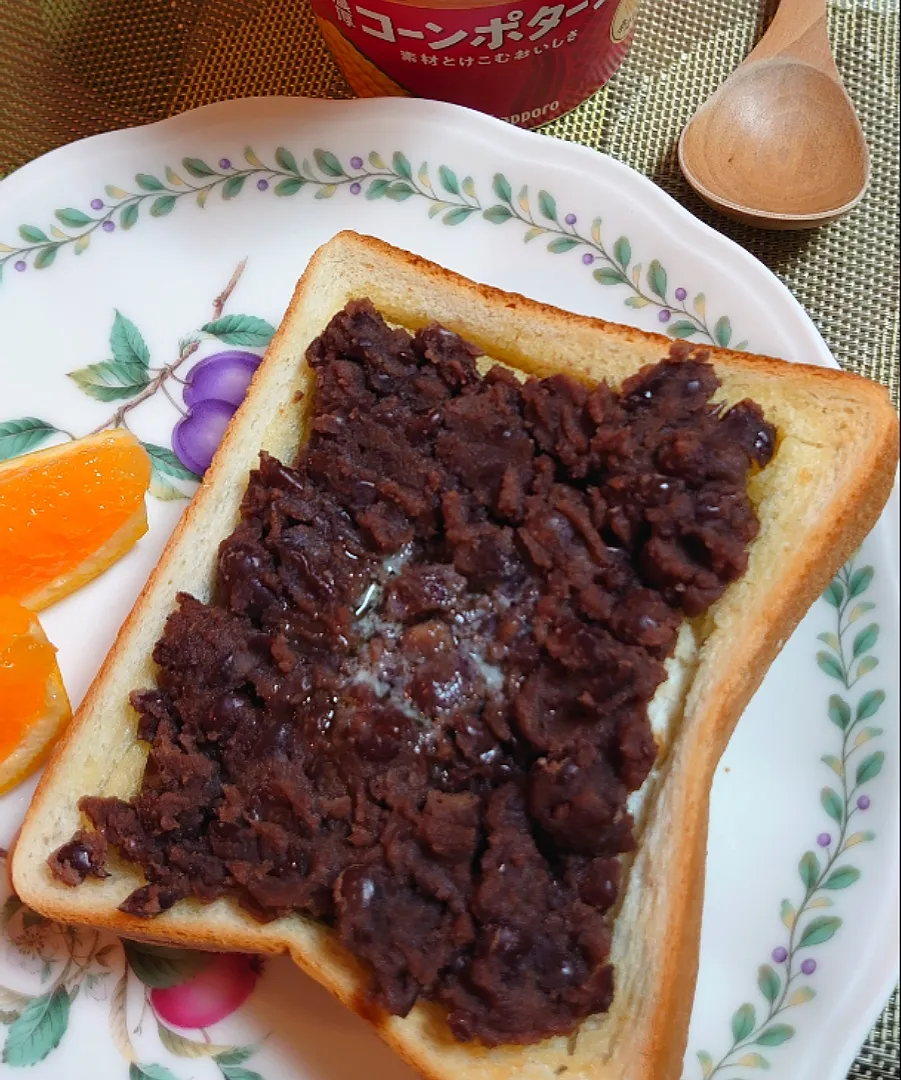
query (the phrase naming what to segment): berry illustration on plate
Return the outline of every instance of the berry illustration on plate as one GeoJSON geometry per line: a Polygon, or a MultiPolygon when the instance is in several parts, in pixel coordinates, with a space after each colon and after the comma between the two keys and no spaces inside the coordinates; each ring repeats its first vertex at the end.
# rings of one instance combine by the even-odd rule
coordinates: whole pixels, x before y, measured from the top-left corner
{"type": "Polygon", "coordinates": [[[173,430],[172,437],[173,450],[181,462],[194,473],[203,474],[209,466],[230,421],[236,410],[236,406],[220,400],[211,399],[199,402],[180,419],[173,430]]]}
{"type": "Polygon", "coordinates": [[[190,979],[175,986],[152,989],[150,999],[157,1016],[165,1022],[184,1029],[206,1028],[226,1018],[242,1005],[252,992],[259,978],[262,968],[260,958],[239,954],[219,954],[211,963],[190,979]]]}
{"type": "Polygon", "coordinates": [[[237,407],[242,402],[253,375],[261,361],[261,357],[253,353],[235,350],[217,353],[206,358],[195,365],[187,376],[183,397],[186,405],[192,407],[202,401],[215,400],[227,402],[237,407]]]}
{"type": "Polygon", "coordinates": [[[172,436],[172,446],[179,460],[188,468],[198,474],[204,473],[210,464],[229,422],[243,399],[253,375],[261,360],[260,356],[249,352],[233,350],[218,353],[204,359],[193,368],[186,379],[183,397],[189,411],[175,426],[172,436]]]}

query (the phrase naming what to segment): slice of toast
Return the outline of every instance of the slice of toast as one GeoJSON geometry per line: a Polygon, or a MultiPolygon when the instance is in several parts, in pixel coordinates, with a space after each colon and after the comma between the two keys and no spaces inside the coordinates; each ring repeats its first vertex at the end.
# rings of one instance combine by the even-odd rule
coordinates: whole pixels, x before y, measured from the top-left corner
{"type": "Polygon", "coordinates": [[[116,907],[141,881],[129,865],[113,862],[111,877],[70,888],[51,878],[46,858],[81,826],[77,800],[85,794],[133,795],[139,786],[147,749],[137,741],[128,693],[155,680],[151,654],[180,589],[209,600],[214,579],[218,543],[234,530],[247,479],[261,448],[292,461],[301,445],[312,384],[304,350],[348,300],[368,296],[388,320],[413,330],[435,320],[527,376],[564,372],[617,386],[629,375],[667,355],[669,339],[561,311],[477,284],[371,238],[344,232],[316,252],[298,286],[291,305],[199,491],[185,514],[37,788],[12,859],[13,884],[24,902],[56,920],[104,927],[126,936],[213,949],[290,953],[298,965],[375,1024],[384,1038],[412,1065],[433,1080],[672,1080],[679,1077],[697,972],[709,795],[715,767],[738,718],[778,651],[814,599],[871,528],[889,495],[897,460],[897,421],[884,389],[858,376],[717,349],[709,353],[723,387],[717,397],[731,404],[747,396],[759,403],[779,434],[776,456],[750,483],[761,526],[746,573],[683,637],[664,692],[651,710],[664,753],[642,796],[641,833],[614,928],[615,997],[610,1013],[586,1019],[574,1035],[529,1046],[485,1047],[454,1042],[438,1007],[420,1003],[406,1019],[375,1013],[366,1002],[367,975],[324,926],[299,914],[262,925],[228,900],[204,905],[187,900],[149,921],[122,914],[116,907]]]}

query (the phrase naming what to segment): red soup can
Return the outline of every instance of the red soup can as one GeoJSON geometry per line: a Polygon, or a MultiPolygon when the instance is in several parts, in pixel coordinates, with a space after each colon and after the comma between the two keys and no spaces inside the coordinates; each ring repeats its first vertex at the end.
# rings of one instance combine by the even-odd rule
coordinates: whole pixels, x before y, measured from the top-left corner
{"type": "Polygon", "coordinates": [[[604,85],[623,60],[631,42],[639,0],[523,0],[515,3],[487,4],[474,0],[432,0],[427,4],[407,0],[311,0],[326,41],[354,91],[361,97],[414,96],[441,100],[473,108],[527,128],[539,126],[571,110],[604,85]]]}

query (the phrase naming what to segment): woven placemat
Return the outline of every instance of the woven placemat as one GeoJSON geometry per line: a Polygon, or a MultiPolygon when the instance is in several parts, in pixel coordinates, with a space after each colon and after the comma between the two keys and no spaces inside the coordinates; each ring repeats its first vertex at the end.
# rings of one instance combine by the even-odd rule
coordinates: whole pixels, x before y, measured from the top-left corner
{"type": "MultiPolygon", "coordinates": [[[[830,28],[838,62],[862,119],[873,156],[874,178],[864,202],[844,220],[807,234],[767,233],[732,224],[706,208],[685,185],[674,156],[678,134],[695,109],[747,52],[776,9],[776,0],[644,0],[632,53],[609,86],[580,108],[544,129],[548,135],[597,147],[645,173],[695,213],[738,241],[777,273],[807,309],[842,365],[882,381],[899,400],[899,33],[898,0],[830,0],[830,28]]],[[[341,98],[352,95],[323,44],[305,0],[15,0],[0,0],[0,176],[58,145],[98,132],[160,119],[180,111],[227,98],[280,94],[341,98]]],[[[899,1002],[897,992],[850,1073],[855,1080],[899,1080],[899,1002]]]]}

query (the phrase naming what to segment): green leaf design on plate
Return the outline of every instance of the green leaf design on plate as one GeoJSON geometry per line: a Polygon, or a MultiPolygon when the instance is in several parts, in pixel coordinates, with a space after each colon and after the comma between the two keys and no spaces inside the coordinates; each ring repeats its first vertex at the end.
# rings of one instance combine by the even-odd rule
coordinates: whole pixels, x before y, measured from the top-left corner
{"type": "Polygon", "coordinates": [[[793,1038],[796,1033],[795,1029],[788,1025],[778,1024],[765,1029],[755,1041],[757,1045],[767,1046],[772,1047],[779,1046],[793,1038]]]}
{"type": "Polygon", "coordinates": [[[214,169],[209,166],[201,159],[193,157],[186,157],[182,159],[182,166],[191,176],[201,179],[217,175],[214,169]]]}
{"type": "Polygon", "coordinates": [[[758,985],[761,992],[765,999],[772,1004],[778,997],[782,986],[781,979],[772,967],[768,965],[764,965],[759,968],[758,979],[758,985]]]}
{"type": "Polygon", "coordinates": [[[457,225],[467,220],[470,215],[477,210],[473,207],[458,207],[448,211],[442,219],[445,225],[457,225]]]}
{"type": "Polygon", "coordinates": [[[811,987],[800,987],[792,993],[787,1003],[787,1007],[797,1007],[810,1002],[816,997],[816,993],[811,987]]]}
{"type": "Polygon", "coordinates": [[[185,466],[178,458],[170,448],[143,441],[142,445],[150,457],[154,467],[165,474],[178,479],[198,481],[200,477],[185,466]]]}
{"type": "Polygon", "coordinates": [[[313,155],[317,165],[321,172],[330,177],[337,178],[344,177],[346,174],[340,162],[334,153],[316,148],[313,155]]]}
{"type": "Polygon", "coordinates": [[[0,422],[0,461],[9,459],[34,449],[59,430],[53,425],[34,416],[0,422]]]}
{"type": "Polygon", "coordinates": [[[818,665],[824,673],[837,680],[843,682],[845,681],[843,670],[838,660],[832,654],[824,652],[818,652],[816,655],[816,661],[818,665]]]}
{"type": "Polygon", "coordinates": [[[132,398],[146,388],[150,381],[148,370],[143,364],[107,360],[67,373],[83,393],[99,401],[108,402],[132,398]]]}
{"type": "Polygon", "coordinates": [[[473,178],[469,176],[466,176],[461,183],[462,192],[468,197],[477,201],[477,197],[475,185],[473,178]]]}
{"type": "Polygon", "coordinates": [[[866,566],[854,572],[850,580],[850,596],[853,598],[859,596],[868,589],[873,579],[875,573],[872,566],[866,566]]]}
{"type": "Polygon", "coordinates": [[[799,865],[799,872],[802,882],[808,891],[814,888],[819,877],[820,871],[819,861],[813,851],[809,851],[801,859],[799,865]]]}
{"type": "Polygon", "coordinates": [[[853,647],[853,658],[856,659],[875,646],[879,636],[879,627],[877,623],[873,623],[857,634],[854,640],[853,647]]]}
{"type": "Polygon", "coordinates": [[[86,250],[90,242],[90,233],[88,232],[78,237],[73,246],[75,255],[80,255],[86,250]]]}
{"type": "Polygon", "coordinates": [[[274,190],[276,195],[282,197],[293,195],[300,190],[309,182],[300,176],[285,178],[279,181],[275,186],[274,190]]]}
{"type": "Polygon", "coordinates": [[[653,259],[649,265],[647,272],[647,283],[652,292],[665,302],[668,281],[666,272],[659,260],[653,259]]]}
{"type": "Polygon", "coordinates": [[[832,872],[824,883],[824,888],[831,890],[841,890],[849,887],[857,882],[861,876],[861,871],[851,865],[839,867],[832,872]]]}
{"type": "Polygon", "coordinates": [[[828,714],[833,723],[840,728],[840,730],[845,731],[851,722],[851,709],[847,702],[839,695],[833,695],[829,697],[828,710],[828,714]]]}
{"type": "Polygon", "coordinates": [[[738,1043],[744,1040],[750,1036],[756,1026],[756,1011],[752,1004],[746,1003],[737,1010],[732,1019],[732,1032],[735,1042],[738,1043]]]}
{"type": "Polygon", "coordinates": [[[761,1055],[757,1053],[750,1053],[745,1055],[734,1063],[737,1067],[768,1069],[771,1067],[769,1061],[761,1055]]]}
{"type": "Polygon", "coordinates": [[[492,184],[492,188],[496,196],[504,203],[512,204],[512,189],[510,184],[503,173],[496,173],[493,178],[492,184]]]}
{"type": "Polygon", "coordinates": [[[877,713],[886,699],[885,693],[882,690],[868,691],[859,701],[856,711],[857,720],[869,719],[877,713]]]}
{"type": "Polygon", "coordinates": [[[166,166],[165,173],[167,179],[171,185],[179,187],[185,187],[186,183],[181,176],[176,173],[171,167],[166,166]]]}
{"type": "Polygon", "coordinates": [[[854,745],[855,750],[871,740],[884,734],[884,730],[879,728],[868,727],[859,732],[855,740],[854,745]]]}
{"type": "Polygon", "coordinates": [[[115,361],[126,364],[135,364],[147,367],[150,362],[150,355],[149,350],[140,332],[132,321],[116,310],[114,320],[109,339],[110,347],[115,361]]]}
{"type": "Polygon", "coordinates": [[[840,777],[844,777],[844,766],[841,760],[835,756],[827,754],[821,757],[821,761],[840,777]]]}
{"type": "Polygon", "coordinates": [[[13,1067],[33,1066],[48,1056],[59,1044],[67,1030],[71,1000],[63,987],[58,987],[53,991],[32,999],[25,1007],[18,1018],[10,1026],[2,1056],[3,1062],[13,1067]]]}
{"type": "Polygon", "coordinates": [[[614,244],[614,255],[616,259],[624,269],[630,264],[632,256],[632,251],[629,239],[625,236],[621,236],[614,244]]]}
{"type": "Polygon", "coordinates": [[[606,285],[618,285],[626,282],[626,278],[621,271],[613,267],[604,267],[594,271],[592,277],[600,283],[606,285]]]}
{"type": "Polygon", "coordinates": [[[731,341],[733,332],[731,322],[727,316],[722,316],[716,323],[714,327],[714,338],[717,343],[724,348],[728,347],[731,341]]]}
{"type": "Polygon", "coordinates": [[[702,1070],[702,1074],[705,1080],[710,1076],[713,1070],[713,1060],[710,1054],[705,1051],[700,1051],[696,1054],[702,1070]]]}
{"type": "Polygon", "coordinates": [[[845,842],[845,848],[849,848],[867,842],[872,842],[875,838],[875,833],[870,830],[853,833],[845,842]]]}
{"type": "Polygon", "coordinates": [[[402,152],[398,151],[393,154],[392,163],[394,171],[399,175],[412,182],[412,168],[409,161],[402,152]]]}
{"type": "Polygon", "coordinates": [[[214,1044],[203,1041],[190,1039],[176,1032],[157,1020],[157,1029],[160,1041],[166,1050],[178,1057],[193,1058],[212,1057],[219,1062],[219,1054],[228,1054],[239,1048],[214,1044]]]}
{"type": "Polygon", "coordinates": [[[692,336],[698,332],[698,326],[687,320],[680,320],[667,326],[667,333],[671,336],[678,339],[686,339],[692,336]]]}
{"type": "Polygon", "coordinates": [[[870,755],[863,760],[857,768],[856,781],[858,787],[864,785],[877,777],[880,773],[883,767],[885,760],[885,755],[883,751],[879,751],[870,755]]]}
{"type": "Polygon", "coordinates": [[[177,196],[173,195],[165,195],[155,199],[151,205],[150,210],[151,217],[162,217],[168,215],[173,209],[177,200],[177,196]]]}
{"type": "Polygon", "coordinates": [[[236,314],[225,316],[204,325],[201,330],[228,344],[261,347],[268,345],[275,331],[274,327],[264,319],[248,315],[236,314]]]}
{"type": "Polygon", "coordinates": [[[34,266],[38,269],[44,269],[50,266],[55,259],[60,245],[56,244],[44,248],[38,252],[34,259],[34,266]]]}
{"type": "Polygon", "coordinates": [[[382,178],[378,178],[371,181],[366,191],[366,199],[373,200],[383,197],[386,193],[392,181],[382,178]]]}
{"type": "Polygon", "coordinates": [[[398,202],[404,202],[415,194],[415,190],[410,184],[403,181],[397,181],[390,184],[385,193],[386,197],[391,200],[398,202]]]}
{"type": "Polygon", "coordinates": [[[541,190],[538,194],[538,203],[540,211],[546,218],[557,223],[557,209],[556,200],[547,191],[541,190]]]}
{"type": "Polygon", "coordinates": [[[56,211],[55,214],[60,223],[69,228],[79,228],[92,223],[94,219],[78,209],[72,208],[65,208],[56,211]]]}
{"type": "Polygon", "coordinates": [[[139,215],[139,203],[133,202],[124,207],[119,214],[120,225],[125,231],[131,228],[137,223],[139,215]]]}
{"type": "Polygon", "coordinates": [[[546,249],[553,254],[559,254],[567,252],[581,245],[582,241],[579,239],[566,236],[558,236],[549,242],[546,249]]]}
{"type": "Polygon", "coordinates": [[[244,187],[247,177],[246,175],[237,175],[229,177],[222,186],[222,199],[229,200],[238,196],[244,187]]]}
{"type": "Polygon", "coordinates": [[[276,163],[280,169],[299,175],[299,169],[295,158],[291,151],[281,145],[276,150],[274,155],[276,163]]]}
{"type": "Polygon", "coordinates": [[[21,238],[27,243],[37,244],[49,242],[49,238],[45,232],[39,228],[31,225],[21,225],[18,231],[21,238]]]}
{"type": "Polygon", "coordinates": [[[384,161],[377,152],[373,151],[368,156],[368,160],[373,167],[379,169],[385,169],[386,165],[384,161]]]}
{"type": "Polygon", "coordinates": [[[123,945],[128,965],[142,983],[152,989],[166,989],[181,984],[194,976],[209,965],[213,958],[212,954],[208,954],[151,945],[123,940],[123,945]]]}
{"type": "Polygon", "coordinates": [[[839,825],[843,824],[845,809],[845,803],[838,794],[831,787],[824,787],[821,793],[821,803],[828,816],[834,820],[839,825]]]}
{"type": "Polygon", "coordinates": [[[841,584],[837,580],[833,580],[823,593],[823,598],[835,608],[839,608],[844,600],[844,590],[841,584]]]}
{"type": "Polygon", "coordinates": [[[848,623],[852,624],[869,612],[875,609],[876,605],[869,602],[862,602],[853,608],[848,617],[848,623]]]}
{"type": "Polygon", "coordinates": [[[148,487],[150,495],[161,502],[171,502],[189,499],[189,495],[176,486],[158,469],[153,466],[148,487]]]}
{"type": "Polygon", "coordinates": [[[817,635],[817,638],[836,652],[840,652],[841,646],[838,638],[836,634],[829,632],[825,632],[817,635]]]}
{"type": "Polygon", "coordinates": [[[497,204],[487,208],[483,212],[483,217],[488,221],[494,224],[502,224],[514,217],[513,212],[505,206],[497,204]]]}
{"type": "Polygon", "coordinates": [[[862,678],[873,670],[879,665],[879,659],[871,655],[863,658],[860,663],[857,670],[857,677],[862,678]]]}
{"type": "Polygon", "coordinates": [[[812,920],[803,931],[798,946],[801,949],[824,943],[830,940],[842,926],[842,920],[835,916],[823,916],[812,920]]]}
{"type": "Polygon", "coordinates": [[[129,1080],[177,1080],[177,1077],[166,1066],[159,1064],[145,1064],[131,1063],[129,1070],[129,1080]]]}
{"type": "Polygon", "coordinates": [[[150,174],[140,173],[135,176],[136,184],[145,192],[155,192],[164,190],[164,184],[156,177],[150,174]]]}
{"type": "Polygon", "coordinates": [[[238,1066],[234,1066],[224,1065],[226,1066],[219,1066],[225,1080],[263,1080],[263,1077],[257,1072],[238,1066]]]}
{"type": "Polygon", "coordinates": [[[242,1064],[250,1058],[256,1051],[256,1047],[252,1045],[248,1046],[238,1047],[214,1055],[214,1060],[220,1065],[238,1065],[242,1064]]]}
{"type": "Polygon", "coordinates": [[[448,193],[459,196],[460,192],[459,183],[455,172],[442,164],[438,171],[441,185],[448,193]]]}

